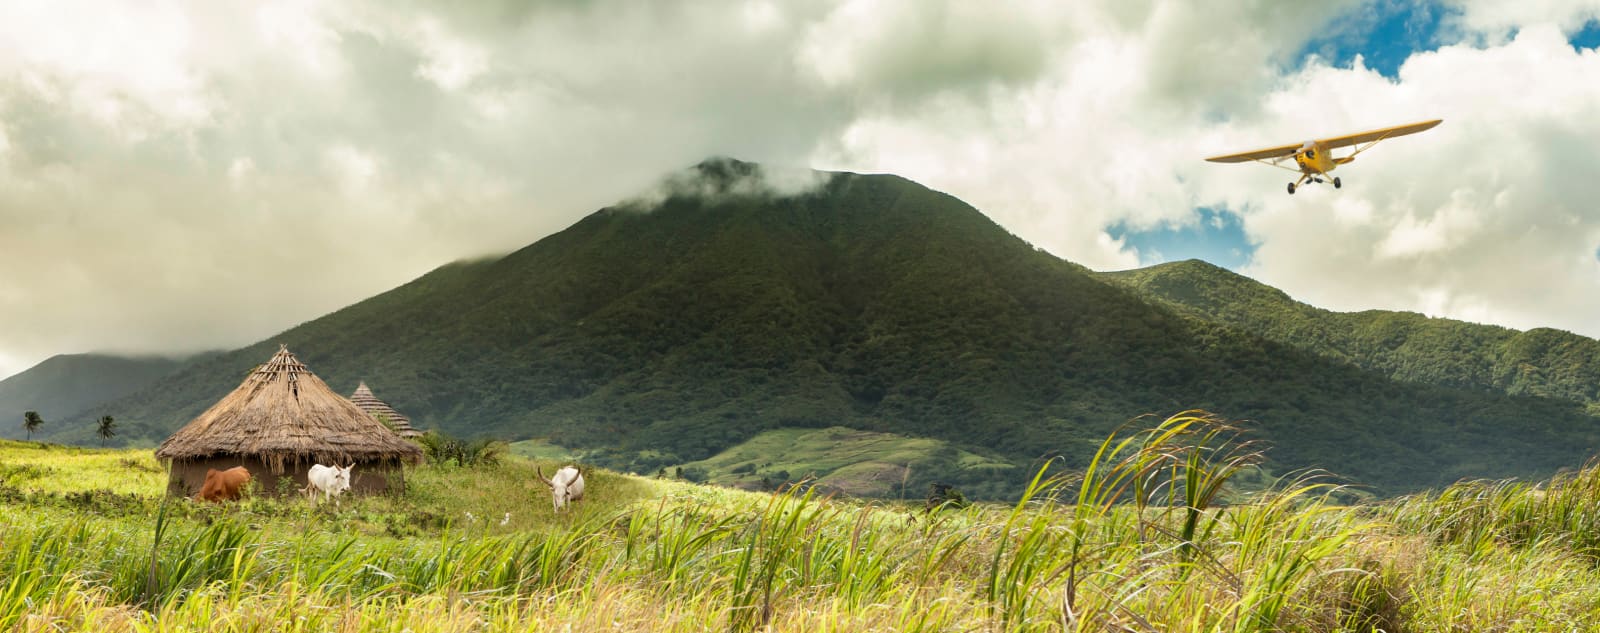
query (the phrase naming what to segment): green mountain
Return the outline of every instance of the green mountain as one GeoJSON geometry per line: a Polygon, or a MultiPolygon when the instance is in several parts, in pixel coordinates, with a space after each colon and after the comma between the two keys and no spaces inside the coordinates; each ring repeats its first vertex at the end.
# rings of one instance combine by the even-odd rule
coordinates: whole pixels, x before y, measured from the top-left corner
{"type": "Polygon", "coordinates": [[[705,458],[771,429],[839,427],[946,441],[945,458],[912,465],[914,476],[958,482],[991,497],[1015,493],[1037,459],[1059,454],[1061,468],[1081,467],[1107,432],[1137,416],[1200,407],[1248,422],[1255,436],[1270,442],[1276,470],[1320,465],[1390,493],[1443,483],[1464,476],[1532,475],[1579,464],[1600,449],[1598,422],[1569,402],[1397,381],[1232,327],[1186,317],[1015,238],[964,202],[895,176],[839,173],[780,179],[751,164],[718,158],[676,176],[655,196],[598,211],[567,229],[502,258],[451,264],[387,292],[236,351],[200,361],[96,412],[116,415],[126,440],[156,442],[224,395],[283,342],[338,391],[351,392],[361,379],[420,427],[517,439],[537,436],[587,451],[587,460],[643,472],[705,458]],[[1017,469],[963,469],[965,454],[1010,461],[1017,469]],[[779,195],[770,186],[814,181],[809,188],[779,195]]]}
{"type": "Polygon", "coordinates": [[[0,420],[0,437],[23,438],[27,434],[22,428],[23,413],[36,410],[46,422],[39,432],[59,431],[58,421],[66,420],[92,407],[132,394],[179,367],[184,360],[156,357],[129,357],[101,354],[75,354],[54,356],[22,372],[0,381],[0,420]]]}
{"type": "Polygon", "coordinates": [[[1404,381],[1498,391],[1513,395],[1529,395],[1567,400],[1586,404],[1592,413],[1600,414],[1600,341],[1559,330],[1543,328],[1523,331],[1402,312],[1373,310],[1350,313],[1333,312],[1297,302],[1283,292],[1249,278],[1196,259],[1127,271],[1101,273],[1104,278],[1126,285],[1184,314],[1253,332],[1270,339],[1404,381]]]}

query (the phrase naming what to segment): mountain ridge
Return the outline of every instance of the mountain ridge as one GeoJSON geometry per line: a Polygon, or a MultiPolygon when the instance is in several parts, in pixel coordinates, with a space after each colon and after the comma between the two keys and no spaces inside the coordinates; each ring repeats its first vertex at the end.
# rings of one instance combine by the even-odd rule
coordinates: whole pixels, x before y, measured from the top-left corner
{"type": "Polygon", "coordinates": [[[56,355],[0,381],[0,409],[11,422],[0,426],[0,437],[19,438],[28,436],[21,426],[24,411],[37,411],[46,422],[40,431],[51,431],[54,422],[69,419],[104,402],[130,394],[179,368],[193,356],[127,355],[96,353],[56,355]]]}
{"type": "MultiPolygon", "coordinates": [[[[341,394],[363,379],[421,427],[512,438],[545,437],[581,449],[597,463],[644,472],[705,458],[769,429],[840,427],[949,441],[953,448],[1021,465],[1058,455],[1057,469],[1080,466],[1105,433],[1135,417],[1203,407],[1249,423],[1284,469],[1321,466],[1390,492],[1446,483],[1458,477],[1536,474],[1579,463],[1600,448],[1595,421],[1567,402],[1399,382],[1225,325],[1196,319],[1025,243],[964,202],[897,176],[823,173],[801,188],[778,191],[762,183],[762,166],[717,159],[693,167],[660,195],[601,209],[567,228],[498,259],[449,264],[398,287],[242,348],[199,361],[145,389],[96,410],[117,416],[128,440],[156,441],[216,401],[283,342],[341,394]]],[[[997,482],[993,470],[967,474],[951,463],[928,463],[912,469],[1002,496],[1032,474],[1020,467],[997,482]]]]}
{"type": "Polygon", "coordinates": [[[1126,271],[1099,273],[1103,278],[1126,285],[1191,316],[1254,331],[1274,340],[1387,375],[1398,380],[1459,387],[1492,389],[1512,395],[1532,395],[1580,402],[1600,414],[1600,341],[1555,328],[1516,329],[1427,316],[1411,312],[1380,310],[1336,312],[1297,301],[1279,289],[1201,260],[1186,260],[1126,271]]]}

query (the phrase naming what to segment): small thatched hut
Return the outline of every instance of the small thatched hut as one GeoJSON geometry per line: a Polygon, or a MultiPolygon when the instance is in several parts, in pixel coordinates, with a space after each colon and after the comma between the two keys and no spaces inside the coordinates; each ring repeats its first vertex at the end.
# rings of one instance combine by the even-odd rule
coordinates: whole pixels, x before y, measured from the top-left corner
{"type": "Polygon", "coordinates": [[[208,468],[224,469],[243,464],[265,492],[271,494],[297,490],[306,484],[306,473],[312,464],[356,464],[351,483],[351,491],[371,493],[403,488],[403,464],[421,462],[421,449],[406,441],[345,398],[334,392],[282,345],[269,361],[253,370],[241,385],[163,442],[155,453],[158,459],[170,463],[169,494],[188,496],[200,488],[208,468]]]}
{"type": "Polygon", "coordinates": [[[363,380],[349,399],[353,403],[381,422],[385,423],[401,437],[407,439],[422,436],[423,432],[418,430],[413,427],[408,417],[398,412],[389,405],[376,397],[363,380]]]}

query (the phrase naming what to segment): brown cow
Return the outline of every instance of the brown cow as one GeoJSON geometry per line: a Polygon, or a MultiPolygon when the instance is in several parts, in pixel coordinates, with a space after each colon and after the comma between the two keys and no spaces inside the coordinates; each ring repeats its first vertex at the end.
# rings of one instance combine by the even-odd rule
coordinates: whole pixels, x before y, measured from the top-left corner
{"type": "Polygon", "coordinates": [[[204,482],[197,498],[201,500],[210,501],[219,503],[226,500],[237,500],[241,498],[243,489],[251,478],[249,471],[242,465],[222,471],[208,469],[204,482]]]}

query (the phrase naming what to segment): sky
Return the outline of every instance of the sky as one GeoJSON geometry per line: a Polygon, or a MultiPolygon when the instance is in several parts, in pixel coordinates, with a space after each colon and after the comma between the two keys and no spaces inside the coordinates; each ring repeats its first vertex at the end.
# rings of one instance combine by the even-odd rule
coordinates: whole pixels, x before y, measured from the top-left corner
{"type": "Polygon", "coordinates": [[[964,0],[756,0],[537,2],[268,2],[0,2],[0,377],[64,352],[179,353],[245,345],[396,286],[450,261],[511,251],[568,226],[593,210],[648,190],[667,175],[715,154],[783,166],[900,174],[964,199],[1031,244],[1094,269],[1115,270],[1198,256],[1280,288],[1301,301],[1333,310],[1394,309],[1516,328],[1553,327],[1600,337],[1600,0],[1331,0],[1326,2],[1146,0],[972,2],[964,0]],[[1207,156],[1434,118],[1445,123],[1423,134],[1389,141],[1340,169],[1343,189],[1312,185],[1287,196],[1288,173],[1261,166],[1204,163],[1207,156]]]}

